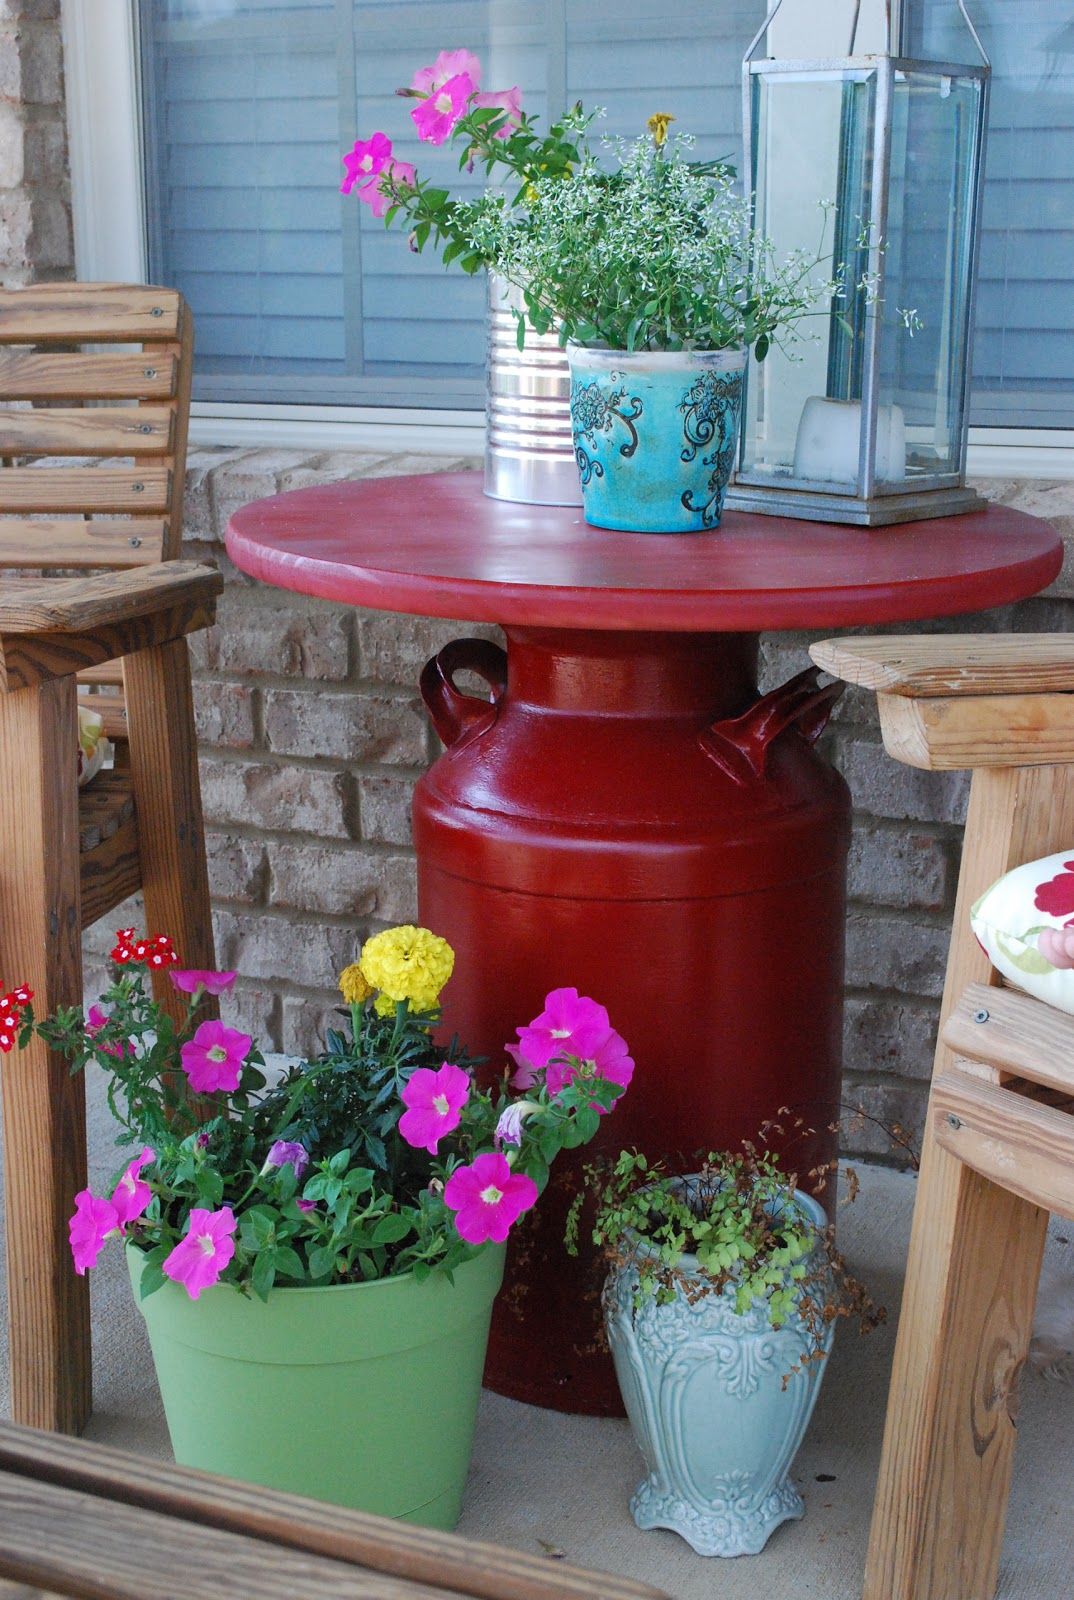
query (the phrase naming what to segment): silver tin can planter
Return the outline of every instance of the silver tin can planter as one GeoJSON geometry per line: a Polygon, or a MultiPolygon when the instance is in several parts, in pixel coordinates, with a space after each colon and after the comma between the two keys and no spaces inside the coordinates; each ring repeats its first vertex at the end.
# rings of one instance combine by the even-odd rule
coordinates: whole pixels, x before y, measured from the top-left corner
{"type": "MultiPolygon", "coordinates": [[[[673,1302],[661,1306],[650,1296],[635,1310],[637,1270],[629,1266],[611,1272],[604,1291],[605,1320],[616,1373],[634,1436],[649,1470],[630,1501],[633,1518],[640,1529],[666,1528],[677,1532],[701,1556],[757,1555],[778,1525],[804,1516],[804,1502],[788,1475],[812,1414],[834,1335],[830,1324],[823,1356],[783,1379],[811,1347],[809,1335],[798,1317],[773,1330],[763,1307],[756,1303],[743,1315],[735,1310],[733,1288],[689,1302],[680,1289],[673,1302]]],[[[828,1220],[815,1200],[798,1190],[795,1202],[820,1232],[828,1220]]],[[[696,1259],[685,1254],[680,1265],[688,1272],[696,1259]]]]}
{"type": "Polygon", "coordinates": [[[625,352],[569,345],[573,437],[586,520],[599,527],[653,533],[704,532],[718,527],[736,450],[746,351],[625,352]]]}
{"type": "Polygon", "coordinates": [[[524,349],[518,350],[516,309],[523,307],[521,292],[490,272],[488,280],[487,420],[484,493],[490,497],[524,504],[578,506],[582,503],[570,418],[570,375],[566,356],[555,334],[538,335],[527,325],[524,349]]]}

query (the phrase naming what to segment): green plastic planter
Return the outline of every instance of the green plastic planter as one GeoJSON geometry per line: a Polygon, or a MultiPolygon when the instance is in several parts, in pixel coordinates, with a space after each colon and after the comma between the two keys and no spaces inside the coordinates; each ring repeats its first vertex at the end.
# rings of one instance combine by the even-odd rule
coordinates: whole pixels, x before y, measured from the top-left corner
{"type": "Polygon", "coordinates": [[[138,1299],[143,1256],[130,1247],[126,1255],[136,1299],[145,1318],[174,1453],[177,1463],[444,1530],[454,1527],[460,1511],[470,1458],[492,1306],[503,1275],[504,1248],[490,1245],[477,1258],[456,1270],[453,1284],[436,1274],[420,1284],[409,1275],[368,1284],[274,1290],[266,1303],[223,1284],[205,1290],[195,1303],[180,1286],[169,1283],[142,1302],[138,1299]]]}

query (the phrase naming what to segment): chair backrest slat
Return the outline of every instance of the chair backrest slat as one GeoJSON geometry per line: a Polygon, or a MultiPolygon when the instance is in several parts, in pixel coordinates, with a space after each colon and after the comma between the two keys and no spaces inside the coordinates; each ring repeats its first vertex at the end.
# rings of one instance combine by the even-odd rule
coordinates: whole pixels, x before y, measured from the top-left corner
{"type": "MultiPolygon", "coordinates": [[[[170,508],[172,473],[164,466],[79,467],[24,467],[0,469],[0,512],[31,513],[167,513],[170,508]]],[[[38,566],[57,565],[43,539],[38,566]]]]}
{"type": "Polygon", "coordinates": [[[0,569],[42,568],[42,548],[48,551],[47,565],[65,569],[127,568],[157,563],[161,560],[165,525],[163,518],[98,519],[88,522],[79,519],[55,520],[0,517],[0,569]]]}
{"type": "Polygon", "coordinates": [[[89,343],[160,341],[180,338],[186,309],[181,296],[174,290],[128,285],[81,283],[65,283],[34,286],[5,292],[0,299],[0,344],[35,344],[45,341],[89,343]]]}
{"type": "Polygon", "coordinates": [[[0,567],[70,568],[128,567],[179,555],[193,340],[190,311],[176,290],[130,285],[64,283],[0,291],[0,459],[0,567]],[[103,345],[132,346],[126,349],[99,349],[103,345]],[[105,518],[134,517],[130,524],[105,518]]]}
{"type": "Polygon", "coordinates": [[[176,357],[151,350],[147,352],[87,352],[81,351],[45,352],[0,346],[0,400],[148,399],[165,401],[175,394],[177,370],[176,357]]]}
{"type": "Polygon", "coordinates": [[[162,455],[170,452],[173,428],[173,410],[165,405],[143,405],[138,407],[54,408],[40,411],[0,409],[0,455],[22,455],[37,453],[83,456],[162,455]]]}

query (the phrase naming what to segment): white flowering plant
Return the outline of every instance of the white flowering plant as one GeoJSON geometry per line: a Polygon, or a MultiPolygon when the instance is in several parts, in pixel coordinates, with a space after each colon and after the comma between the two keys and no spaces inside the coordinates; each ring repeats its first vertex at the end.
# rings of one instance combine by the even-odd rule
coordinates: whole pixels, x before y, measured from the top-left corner
{"type": "MultiPolygon", "coordinates": [[[[380,130],[345,154],[342,192],[353,193],[379,217],[408,226],[411,249],[422,251],[430,242],[468,273],[490,268],[523,293],[524,310],[518,312],[520,348],[528,322],[540,334],[556,328],[562,341],[624,350],[701,351],[749,348],[762,360],[774,341],[787,342],[803,317],[849,293],[846,268],[829,271],[822,251],[797,250],[778,261],[771,243],[751,227],[749,201],[736,191],[734,170],[725,162],[694,160],[690,135],[669,135],[670,112],[651,116],[647,135],[632,141],[596,140],[590,134],[599,113],[576,105],[541,136],[522,107],[519,88],[480,92],[481,63],[462,49],[443,52],[398,93],[418,102],[410,114],[420,139],[429,145],[460,144],[460,166],[503,172],[508,186],[489,190],[475,201],[461,201],[394,156],[390,137],[380,130]],[[609,168],[602,159],[610,148],[616,163],[609,168]]],[[[853,287],[868,295],[865,280],[853,287]]]]}

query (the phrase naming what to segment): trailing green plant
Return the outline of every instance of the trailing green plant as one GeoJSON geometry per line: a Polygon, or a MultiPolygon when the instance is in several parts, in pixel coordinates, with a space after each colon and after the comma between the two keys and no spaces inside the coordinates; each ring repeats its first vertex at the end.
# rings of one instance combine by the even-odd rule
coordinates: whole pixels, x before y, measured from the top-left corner
{"type": "Polygon", "coordinates": [[[574,1202],[567,1220],[567,1248],[576,1254],[587,1200],[595,1207],[590,1228],[591,1238],[613,1270],[630,1270],[635,1276],[635,1308],[648,1301],[667,1305],[681,1296],[694,1305],[710,1294],[730,1297],[740,1316],[760,1305],[773,1329],[797,1315],[807,1333],[807,1359],[817,1359],[825,1348],[828,1328],[837,1319],[855,1317],[866,1332],[886,1318],[861,1283],[850,1274],[835,1244],[834,1227],[819,1229],[795,1200],[796,1179],[782,1171],[777,1155],[746,1142],[740,1152],[707,1153],[691,1174],[677,1174],[637,1150],[624,1150],[611,1162],[589,1164],[585,1171],[585,1187],[574,1202]]]}

